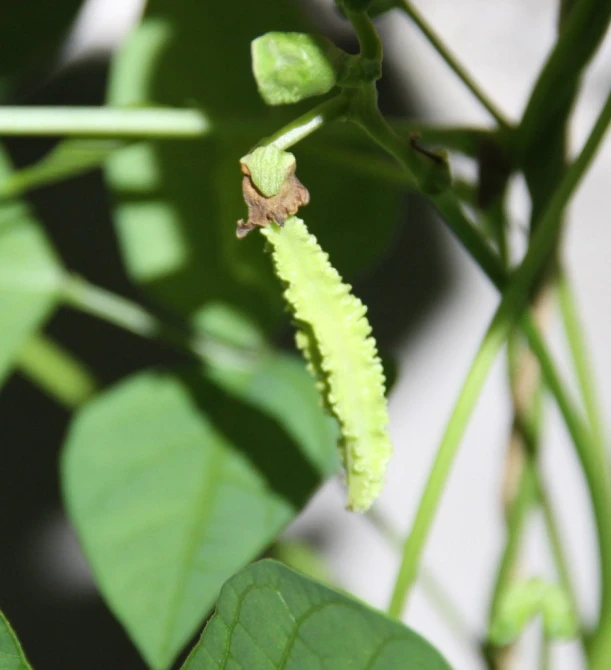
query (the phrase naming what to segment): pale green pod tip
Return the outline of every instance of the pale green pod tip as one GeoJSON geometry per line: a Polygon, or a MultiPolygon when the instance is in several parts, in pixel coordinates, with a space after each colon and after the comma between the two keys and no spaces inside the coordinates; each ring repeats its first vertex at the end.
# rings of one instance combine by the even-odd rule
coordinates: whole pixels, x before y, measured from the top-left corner
{"type": "Polygon", "coordinates": [[[269,32],[252,41],[251,52],[253,73],[260,93],[264,101],[270,105],[278,105],[296,103],[306,98],[325,94],[336,85],[345,60],[350,57],[325,38],[304,33],[284,32],[269,32]]]}
{"type": "Polygon", "coordinates": [[[295,157],[291,152],[280,150],[274,144],[257,148],[252,152],[240,159],[240,163],[248,168],[251,180],[259,191],[266,197],[272,197],[278,194],[289,173],[294,169],[296,162],[295,157]]]}
{"type": "Polygon", "coordinates": [[[385,380],[375,341],[370,335],[371,328],[365,316],[366,308],[360,300],[350,293],[350,287],[345,284],[301,219],[290,217],[282,228],[272,224],[261,231],[271,245],[276,272],[286,287],[284,295],[293,312],[297,326],[296,343],[308,362],[308,368],[316,378],[324,405],[337,419],[341,427],[340,452],[344,466],[348,491],[347,509],[364,513],[381,492],[387,467],[392,451],[388,428],[389,420],[385,395],[385,380]]]}

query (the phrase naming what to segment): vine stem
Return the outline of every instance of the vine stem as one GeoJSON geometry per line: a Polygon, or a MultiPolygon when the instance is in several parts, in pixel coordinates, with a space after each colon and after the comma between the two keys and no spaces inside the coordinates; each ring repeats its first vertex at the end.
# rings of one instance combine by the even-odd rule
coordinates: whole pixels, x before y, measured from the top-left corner
{"type": "Polygon", "coordinates": [[[345,115],[348,108],[348,100],[343,94],[339,94],[316,106],[288,124],[272,135],[260,141],[258,146],[266,146],[273,145],[281,150],[286,150],[317,130],[327,123],[340,119],[345,115]]]}
{"type": "Polygon", "coordinates": [[[74,409],[90,398],[95,392],[97,388],[96,380],[86,367],[70,352],[42,333],[38,333],[29,339],[21,349],[16,360],[16,364],[20,372],[44,390],[61,404],[70,409],[74,409]]]}
{"type": "MultiPolygon", "coordinates": [[[[425,564],[421,571],[421,584],[424,592],[431,603],[443,618],[446,624],[456,637],[462,641],[477,654],[479,650],[475,633],[470,628],[462,611],[451,595],[433,572],[425,564]]],[[[402,539],[399,533],[392,525],[386,516],[380,512],[379,508],[374,505],[364,516],[365,518],[395,552],[401,551],[402,539]]]]}
{"type": "Polygon", "coordinates": [[[190,334],[186,329],[166,323],[139,304],[88,282],[80,277],[72,275],[65,278],[62,285],[60,297],[66,305],[83,312],[104,320],[143,338],[160,340],[179,350],[206,362],[220,360],[239,367],[249,367],[262,352],[238,347],[207,333],[190,334]]]}
{"type": "Polygon", "coordinates": [[[396,580],[388,610],[390,616],[401,618],[408,592],[416,578],[422,552],[459,446],[461,438],[480,393],[488,372],[505,338],[507,329],[501,320],[494,318],[476,355],[454,408],[436,455],[424,492],[420,500],[417,512],[410,531],[404,544],[402,560],[396,580]]]}
{"type": "Polygon", "coordinates": [[[473,95],[502,128],[510,128],[510,123],[506,118],[488,98],[483,91],[466,70],[427,23],[422,16],[408,0],[400,0],[398,6],[411,20],[417,27],[449,67],[458,77],[473,95]]]}
{"type": "MultiPolygon", "coordinates": [[[[517,490],[507,515],[507,537],[505,546],[497,573],[492,598],[492,605],[490,613],[490,620],[492,623],[502,596],[511,580],[516,564],[523,537],[528,515],[536,500],[536,477],[534,463],[529,459],[525,459],[517,490]]],[[[490,669],[498,666],[497,660],[498,656],[506,657],[508,650],[501,650],[488,644],[483,649],[490,669]]]]}
{"type": "Polygon", "coordinates": [[[55,136],[101,138],[152,138],[185,139],[200,138],[210,134],[216,127],[204,112],[193,109],[159,109],[155,108],[137,109],[127,109],[108,107],[28,107],[8,106],[0,108],[0,136],[18,135],[41,136],[55,136]]]}
{"type": "Polygon", "coordinates": [[[363,11],[354,11],[344,6],[344,11],[354,30],[359,43],[361,57],[378,63],[382,63],[383,53],[382,44],[377,32],[367,12],[363,11]]]}
{"type": "MultiPolygon", "coordinates": [[[[513,322],[519,317],[540,269],[546,261],[558,238],[562,222],[562,213],[600,146],[611,118],[611,93],[579,156],[568,169],[549,205],[540,219],[525,258],[510,280],[481,345],[472,364],[449,421],[437,454],[410,533],[404,544],[403,557],[394,588],[389,609],[391,616],[400,617],[410,588],[415,579],[423,548],[429,532],[463,433],[492,363],[505,340],[513,322]]],[[[594,450],[587,431],[581,450],[576,445],[590,490],[599,540],[603,589],[602,613],[608,611],[608,600],[611,595],[611,524],[606,469],[599,461],[598,450],[594,450]]]]}
{"type": "Polygon", "coordinates": [[[559,303],[563,325],[572,359],[573,365],[591,430],[603,454],[604,452],[605,439],[603,425],[597,402],[597,395],[595,390],[594,379],[588,357],[584,334],[570,282],[564,272],[560,272],[557,281],[559,303]]]}

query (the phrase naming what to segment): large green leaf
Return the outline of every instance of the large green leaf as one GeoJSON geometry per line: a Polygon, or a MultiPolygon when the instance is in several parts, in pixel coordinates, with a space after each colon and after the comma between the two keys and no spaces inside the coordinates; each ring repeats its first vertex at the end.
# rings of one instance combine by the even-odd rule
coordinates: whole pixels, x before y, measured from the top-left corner
{"type": "Polygon", "coordinates": [[[2,612],[0,612],[0,670],[31,670],[31,667],[27,661],[16,636],[2,612]]]}
{"type": "MultiPolygon", "coordinates": [[[[13,361],[27,337],[41,325],[53,307],[61,275],[61,270],[55,255],[38,223],[22,201],[0,199],[0,385],[9,372],[13,361]]],[[[12,173],[10,163],[0,147],[0,183],[12,173]]]]}
{"type": "Polygon", "coordinates": [[[264,560],[245,569],[226,583],[221,592],[215,614],[208,624],[199,642],[183,666],[183,670],[241,669],[246,670],[427,670],[449,670],[450,666],[434,648],[419,635],[395,621],[349,597],[320,584],[273,560],[264,560]]]}
{"type": "Polygon", "coordinates": [[[317,405],[316,390],[301,364],[285,356],[263,360],[250,374],[224,375],[218,369],[214,377],[226,390],[207,382],[198,371],[181,374],[147,372],[135,376],[91,401],[76,417],[65,447],[62,471],[65,502],[105,598],[151,667],[167,668],[213,604],[224,581],[264,550],[307,500],[320,481],[336,467],[335,427],[317,405]],[[255,408],[264,408],[269,416],[255,408]]]}
{"type": "MultiPolygon", "coordinates": [[[[255,234],[238,242],[234,224],[247,213],[241,194],[240,158],[260,139],[262,123],[270,132],[305,110],[309,105],[269,110],[260,100],[250,67],[250,41],[268,30],[308,30],[294,3],[283,0],[267,0],[263,9],[259,3],[233,0],[202,4],[200,0],[150,0],[142,23],[114,60],[108,102],[118,105],[201,105],[212,121],[212,136],[202,141],[166,141],[141,144],[124,150],[111,159],[107,173],[117,201],[116,222],[122,249],[130,274],[166,303],[188,315],[210,300],[224,300],[239,306],[268,326],[283,316],[280,292],[272,276],[269,260],[261,252],[264,242],[255,234]]],[[[297,146],[298,173],[312,195],[306,218],[341,272],[350,274],[368,264],[385,248],[397,216],[398,188],[368,181],[343,168],[301,155],[297,146]]]]}

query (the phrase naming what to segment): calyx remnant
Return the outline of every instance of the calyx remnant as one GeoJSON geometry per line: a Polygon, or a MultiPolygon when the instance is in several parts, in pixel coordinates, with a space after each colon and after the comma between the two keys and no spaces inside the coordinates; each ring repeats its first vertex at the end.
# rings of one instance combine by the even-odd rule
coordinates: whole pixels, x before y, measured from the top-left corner
{"type": "Polygon", "coordinates": [[[244,157],[240,162],[242,172],[244,176],[242,183],[243,196],[248,209],[248,220],[238,220],[236,234],[240,240],[256,227],[264,227],[274,220],[281,227],[289,217],[297,213],[298,209],[309,202],[309,192],[295,175],[296,163],[293,156],[287,152],[282,152],[274,147],[262,147],[244,157]]]}

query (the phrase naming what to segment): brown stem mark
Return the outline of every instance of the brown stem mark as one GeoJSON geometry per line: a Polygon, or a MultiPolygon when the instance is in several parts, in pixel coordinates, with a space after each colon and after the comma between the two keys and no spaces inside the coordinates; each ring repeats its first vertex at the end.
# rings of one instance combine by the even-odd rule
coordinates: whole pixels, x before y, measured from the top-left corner
{"type": "Polygon", "coordinates": [[[433,151],[428,150],[419,143],[420,138],[420,134],[416,132],[412,132],[409,136],[409,142],[411,147],[416,151],[427,157],[435,162],[440,165],[445,166],[446,164],[446,160],[443,155],[441,155],[433,151]]]}
{"type": "Polygon", "coordinates": [[[242,183],[243,196],[248,208],[248,221],[241,220],[237,222],[236,236],[241,239],[256,227],[264,227],[274,220],[281,227],[287,219],[296,213],[301,206],[308,204],[310,197],[307,189],[294,174],[296,167],[295,163],[289,168],[286,178],[279,192],[271,197],[267,197],[260,192],[254,184],[248,167],[245,163],[241,163],[241,169],[244,176],[242,183]]]}

